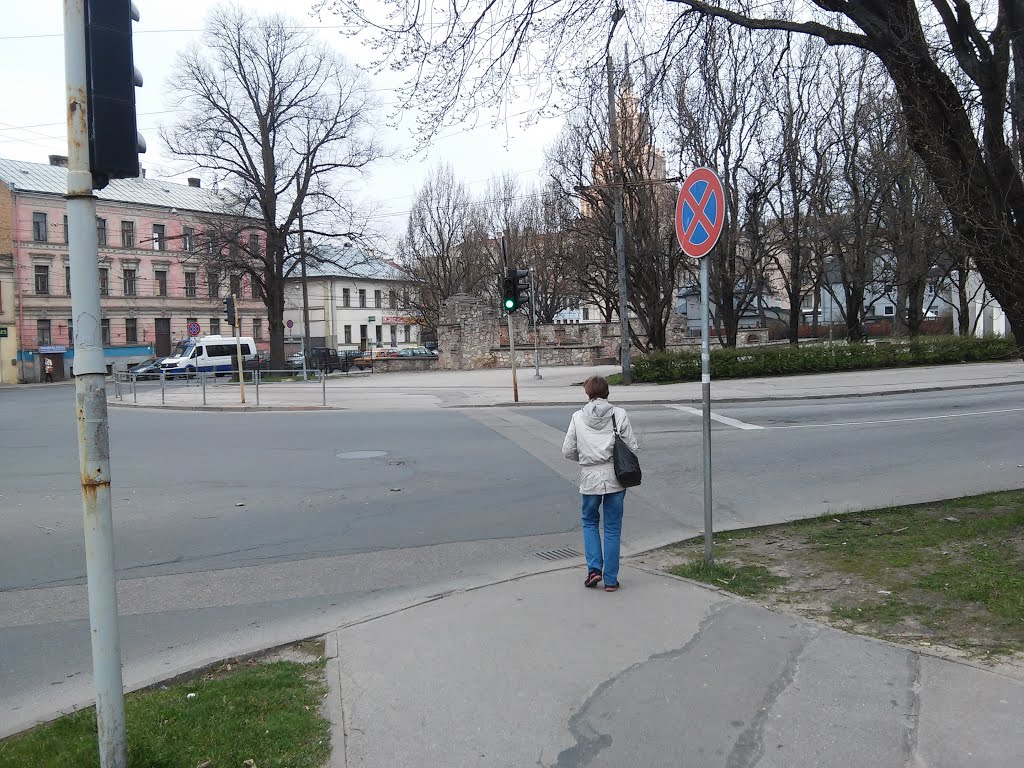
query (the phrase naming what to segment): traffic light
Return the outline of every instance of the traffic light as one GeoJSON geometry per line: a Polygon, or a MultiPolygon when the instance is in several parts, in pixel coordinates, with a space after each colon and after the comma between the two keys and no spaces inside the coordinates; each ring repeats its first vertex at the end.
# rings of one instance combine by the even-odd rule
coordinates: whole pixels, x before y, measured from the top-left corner
{"type": "Polygon", "coordinates": [[[516,288],[516,281],[514,277],[506,276],[502,282],[503,307],[505,311],[510,312],[514,311],[517,307],[516,288]]]}
{"type": "Polygon", "coordinates": [[[235,301],[234,296],[232,295],[224,299],[225,311],[228,324],[233,328],[236,326],[235,301]]]}
{"type": "Polygon", "coordinates": [[[135,88],[143,85],[141,73],[133,66],[132,21],[139,21],[139,12],[131,0],[85,0],[87,104],[90,166],[94,189],[103,189],[111,179],[138,177],[140,173],[139,154],[146,151],[145,141],[137,130],[135,88]]]}

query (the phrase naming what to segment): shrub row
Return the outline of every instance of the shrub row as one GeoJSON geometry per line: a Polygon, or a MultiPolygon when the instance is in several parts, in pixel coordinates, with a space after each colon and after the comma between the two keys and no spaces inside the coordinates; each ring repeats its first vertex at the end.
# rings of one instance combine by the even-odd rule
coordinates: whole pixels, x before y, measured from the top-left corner
{"type": "MultiPolygon", "coordinates": [[[[788,375],[901,367],[1019,359],[1022,355],[1012,338],[991,337],[983,338],[943,336],[876,344],[819,344],[796,346],[791,345],[734,349],[722,348],[712,350],[712,378],[723,379],[788,375]]],[[[664,383],[700,380],[700,350],[653,353],[637,357],[633,363],[634,380],[639,382],[664,383]]]]}

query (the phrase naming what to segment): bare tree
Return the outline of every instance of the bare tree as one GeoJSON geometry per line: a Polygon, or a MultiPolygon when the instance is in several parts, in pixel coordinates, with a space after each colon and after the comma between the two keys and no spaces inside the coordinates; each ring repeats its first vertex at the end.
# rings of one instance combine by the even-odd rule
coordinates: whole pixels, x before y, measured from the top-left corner
{"type": "Polygon", "coordinates": [[[627,34],[666,70],[690,42],[702,19],[717,17],[749,29],[813,35],[831,46],[852,46],[875,55],[892,81],[906,121],[911,146],[922,159],[991,293],[1004,308],[1018,343],[1024,348],[1024,183],[1020,161],[1024,139],[1024,9],[1017,0],[849,2],[811,0],[798,4],[752,4],[747,0],[673,0],[661,9],[642,3],[624,5],[615,0],[596,10],[592,0],[510,0],[498,4],[487,0],[451,0],[426,4],[416,0],[385,0],[379,17],[368,17],[357,0],[323,0],[351,21],[370,26],[382,61],[412,66],[411,86],[427,104],[432,122],[451,114],[512,99],[519,84],[540,85],[543,97],[564,83],[570,89],[587,65],[597,64],[609,29],[625,17],[627,34]],[[971,88],[962,93],[955,82],[961,75],[971,88]],[[778,9],[790,15],[762,15],[778,9]],[[977,120],[972,120],[972,105],[977,103],[977,120]]]}
{"type": "Polygon", "coordinates": [[[161,135],[172,152],[215,177],[225,202],[225,212],[241,223],[238,227],[211,222],[205,239],[214,246],[202,250],[212,269],[235,270],[248,274],[267,307],[272,367],[284,366],[284,282],[298,263],[289,245],[300,211],[304,211],[306,228],[311,235],[359,240],[367,236],[366,218],[347,199],[338,179],[339,172],[364,169],[381,154],[372,137],[373,104],[363,78],[344,63],[334,51],[296,23],[282,16],[260,17],[239,7],[220,7],[211,14],[202,41],[181,54],[171,79],[172,105],[182,116],[161,135]],[[248,237],[254,231],[261,233],[258,243],[248,237]]]}
{"type": "Polygon", "coordinates": [[[403,271],[418,283],[413,309],[419,314],[422,324],[430,331],[436,333],[443,301],[459,294],[477,294],[485,291],[497,278],[496,268],[488,252],[486,227],[464,184],[456,179],[450,166],[440,165],[433,169],[421,188],[416,193],[404,234],[397,244],[398,261],[403,271]]]}

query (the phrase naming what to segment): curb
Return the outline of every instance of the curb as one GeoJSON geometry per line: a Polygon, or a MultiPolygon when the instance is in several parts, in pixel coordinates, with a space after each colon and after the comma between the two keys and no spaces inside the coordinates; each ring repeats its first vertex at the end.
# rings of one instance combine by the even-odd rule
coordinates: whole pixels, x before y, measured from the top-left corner
{"type": "Polygon", "coordinates": [[[174,411],[197,412],[195,411],[232,413],[245,412],[278,412],[333,411],[342,411],[350,409],[338,406],[266,406],[258,405],[232,406],[200,406],[164,405],[139,405],[113,401],[108,401],[108,407],[158,411],[170,410],[174,411]]]}

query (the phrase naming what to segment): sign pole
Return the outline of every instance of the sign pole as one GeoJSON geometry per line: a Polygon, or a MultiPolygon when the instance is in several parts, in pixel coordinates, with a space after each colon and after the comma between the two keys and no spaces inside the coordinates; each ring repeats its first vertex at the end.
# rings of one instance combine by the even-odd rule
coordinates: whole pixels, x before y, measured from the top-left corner
{"type": "Polygon", "coordinates": [[[711,390],[709,286],[709,266],[707,257],[700,258],[701,312],[701,382],[703,408],[703,472],[704,494],[704,562],[709,565],[713,562],[712,478],[711,449],[711,390]]]}
{"type": "Polygon", "coordinates": [[[244,368],[244,363],[242,357],[240,338],[241,321],[240,316],[240,306],[238,302],[238,296],[232,294],[232,298],[235,308],[235,331],[240,391],[240,403],[245,405],[244,368]]]}
{"type": "Polygon", "coordinates": [[[515,404],[519,402],[519,397],[517,375],[516,357],[512,319],[512,315],[510,311],[507,315],[512,376],[514,400],[515,404]]]}
{"type": "Polygon", "coordinates": [[[87,121],[86,38],[84,0],[67,0],[64,4],[64,34],[68,144],[67,198],[72,304],[75,336],[75,386],[89,614],[100,768],[127,768],[126,736],[113,535],[110,456],[105,357],[100,324],[101,311],[96,220],[96,199],[93,193],[87,121]]]}
{"type": "Polygon", "coordinates": [[[530,276],[531,286],[530,291],[534,336],[535,379],[542,380],[540,368],[539,341],[537,323],[537,299],[535,291],[534,276],[534,270],[530,269],[530,276]]]}

